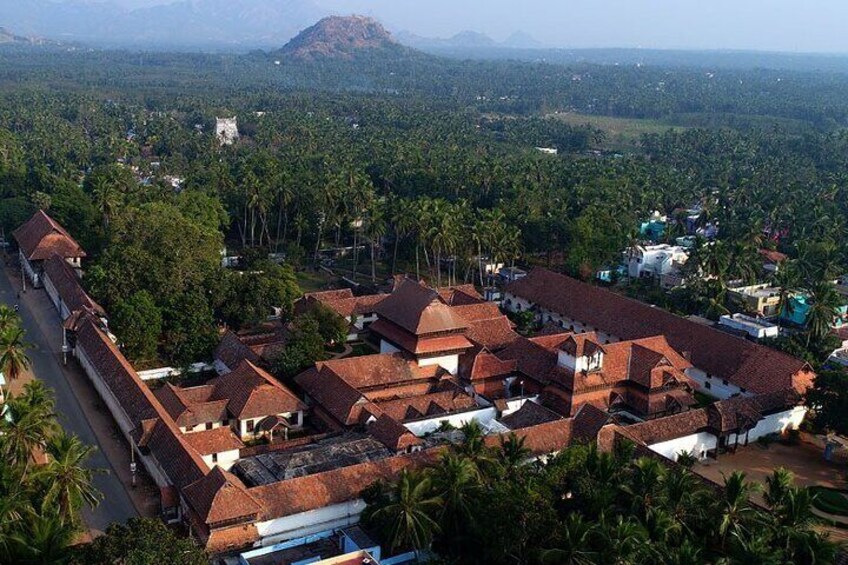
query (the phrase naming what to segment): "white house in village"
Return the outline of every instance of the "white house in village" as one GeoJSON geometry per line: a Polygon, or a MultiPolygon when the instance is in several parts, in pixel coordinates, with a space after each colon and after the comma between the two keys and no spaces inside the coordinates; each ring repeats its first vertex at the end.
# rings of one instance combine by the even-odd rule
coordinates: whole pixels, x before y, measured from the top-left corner
{"type": "Polygon", "coordinates": [[[216,118],[216,137],[221,145],[229,145],[234,143],[239,137],[239,133],[237,123],[237,117],[233,117],[229,118],[216,118]]]}
{"type": "Polygon", "coordinates": [[[634,246],[625,251],[625,259],[628,276],[632,278],[648,277],[658,279],[679,272],[688,259],[689,253],[684,247],[665,244],[644,246],[640,245],[634,246]]]}

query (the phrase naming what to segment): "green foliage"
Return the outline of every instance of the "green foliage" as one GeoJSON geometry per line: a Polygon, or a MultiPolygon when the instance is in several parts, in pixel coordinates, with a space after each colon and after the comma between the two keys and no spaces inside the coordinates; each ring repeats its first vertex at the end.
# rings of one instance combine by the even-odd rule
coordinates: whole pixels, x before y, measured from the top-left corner
{"type": "Polygon", "coordinates": [[[340,316],[339,314],[319,302],[309,314],[314,317],[318,324],[318,330],[326,344],[344,344],[347,339],[349,325],[348,321],[340,316]]]}
{"type": "Polygon", "coordinates": [[[287,380],[292,378],[299,373],[324,357],[324,350],[325,340],[321,333],[318,320],[310,315],[297,317],[292,324],[289,338],[284,349],[272,363],[274,371],[280,377],[287,380]]]}
{"type": "Polygon", "coordinates": [[[111,310],[111,321],[113,329],[120,337],[123,350],[129,359],[135,362],[156,359],[159,339],[162,333],[162,313],[158,307],[152,295],[147,290],[141,290],[131,295],[125,300],[120,300],[111,310]]]}
{"type": "Polygon", "coordinates": [[[95,507],[102,497],[93,486],[94,473],[100,472],[89,467],[88,460],[95,448],[85,445],[75,436],[67,434],[57,423],[51,392],[39,380],[25,384],[22,395],[9,395],[6,405],[7,412],[0,420],[0,563],[67,563],[73,551],[71,546],[82,529],[81,512],[84,506],[95,507]],[[43,465],[34,465],[33,454],[36,450],[49,454],[48,462],[43,465]]]}
{"type": "Polygon", "coordinates": [[[520,441],[513,437],[502,440],[500,448],[479,447],[475,430],[468,428],[464,442],[418,473],[406,473],[393,485],[378,483],[362,494],[367,504],[362,520],[392,546],[418,550],[430,547],[450,563],[568,563],[586,565],[593,563],[808,563],[831,562],[836,546],[815,530],[817,520],[810,510],[815,501],[807,489],[794,486],[794,476],[781,469],[768,478],[764,496],[768,510],[754,504],[751,498],[756,489],[740,472],[729,475],[721,490],[714,490],[683,466],[668,466],[656,458],[636,458],[626,449],[616,453],[599,453],[595,446],[576,446],[564,450],[544,464],[515,464],[526,459],[527,453],[513,457],[520,441]]]}
{"type": "Polygon", "coordinates": [[[171,297],[162,310],[164,337],[163,351],[178,366],[185,366],[191,363],[210,359],[212,351],[217,344],[218,338],[213,321],[213,311],[202,289],[191,289],[171,297]]]}
{"type": "Polygon", "coordinates": [[[219,309],[221,318],[228,324],[234,327],[251,325],[264,321],[278,310],[283,321],[289,319],[293,312],[293,303],[301,294],[294,272],[289,265],[278,265],[266,260],[251,263],[249,271],[227,271],[224,275],[224,285],[226,286],[219,309]]]}
{"type": "Polygon", "coordinates": [[[177,561],[182,565],[206,565],[209,561],[209,556],[191,540],[178,536],[159,519],[141,518],[132,518],[125,524],[111,524],[104,535],[97,537],[92,543],[81,547],[71,562],[76,565],[99,563],[124,563],[128,565],[157,565],[177,561]]]}
{"type": "Polygon", "coordinates": [[[848,372],[843,368],[819,369],[813,388],[807,393],[806,400],[807,406],[812,410],[812,422],[818,429],[831,431],[843,435],[848,434],[848,372]]]}

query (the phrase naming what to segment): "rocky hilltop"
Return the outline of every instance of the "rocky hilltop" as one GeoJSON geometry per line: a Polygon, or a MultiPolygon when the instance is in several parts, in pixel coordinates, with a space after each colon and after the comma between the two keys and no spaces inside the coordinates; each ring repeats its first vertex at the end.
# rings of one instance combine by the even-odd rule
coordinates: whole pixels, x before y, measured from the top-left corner
{"type": "Polygon", "coordinates": [[[380,23],[370,18],[362,16],[349,16],[345,17],[331,16],[322,19],[314,25],[302,31],[279,51],[283,56],[305,60],[319,58],[350,58],[362,51],[369,50],[401,48],[400,46],[380,23]]]}

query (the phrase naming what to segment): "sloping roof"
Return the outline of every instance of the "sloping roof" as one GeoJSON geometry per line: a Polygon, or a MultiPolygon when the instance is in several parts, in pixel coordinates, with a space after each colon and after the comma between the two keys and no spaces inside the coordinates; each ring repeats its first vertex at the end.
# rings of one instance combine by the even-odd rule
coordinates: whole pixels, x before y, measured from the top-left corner
{"type": "Polygon", "coordinates": [[[334,372],[319,364],[319,366],[310,368],[295,377],[295,382],[302,389],[323,409],[344,426],[358,423],[362,410],[369,402],[362,394],[334,372]]]}
{"type": "Polygon", "coordinates": [[[155,390],[154,394],[161,403],[179,427],[191,427],[210,422],[219,422],[227,419],[227,400],[210,400],[213,390],[211,385],[187,388],[180,388],[166,382],[164,385],[155,390]]]}
{"type": "Polygon", "coordinates": [[[519,336],[514,330],[513,325],[507,317],[501,313],[497,305],[491,302],[484,302],[470,305],[453,306],[453,310],[466,322],[468,329],[465,334],[468,339],[475,343],[493,351],[507,346],[519,336]]]}
{"type": "Polygon", "coordinates": [[[376,310],[379,316],[418,336],[433,333],[453,331],[464,329],[466,325],[462,319],[456,314],[434,290],[405,278],[392,293],[377,305],[376,310]]]}
{"type": "Polygon", "coordinates": [[[44,273],[56,290],[62,301],[71,313],[87,309],[102,316],[106,315],[104,309],[89,297],[82,287],[74,270],[61,255],[53,252],[43,265],[44,273]]]}
{"type": "Polygon", "coordinates": [[[385,319],[378,319],[368,328],[371,332],[391,342],[403,350],[416,355],[459,351],[473,347],[471,343],[464,335],[459,333],[441,334],[433,336],[423,335],[416,335],[385,319]]]}
{"type": "Polygon", "coordinates": [[[322,298],[312,295],[311,297],[344,318],[350,318],[353,316],[359,316],[372,313],[376,310],[378,304],[382,302],[389,295],[385,294],[377,294],[354,297],[327,299],[322,298]]]}
{"type": "Polygon", "coordinates": [[[423,443],[421,439],[417,437],[401,424],[387,415],[383,414],[368,426],[368,433],[387,447],[395,451],[402,451],[412,446],[419,445],[423,443]]]}
{"type": "Polygon", "coordinates": [[[209,455],[222,452],[241,449],[244,445],[240,439],[234,434],[229,426],[224,426],[210,430],[205,430],[197,432],[189,433],[183,435],[184,440],[201,455],[209,455]]]}
{"type": "Polygon", "coordinates": [[[249,492],[235,475],[231,474],[216,466],[204,477],[185,487],[184,494],[191,507],[205,524],[212,525],[226,521],[239,520],[249,521],[255,519],[262,509],[262,505],[249,492]]]}
{"type": "Polygon", "coordinates": [[[572,440],[572,421],[568,419],[560,419],[515,430],[509,434],[491,435],[485,437],[485,443],[491,447],[496,447],[509,435],[513,434],[520,439],[524,438],[524,447],[530,450],[531,455],[537,456],[557,452],[569,446],[572,440]]]}
{"type": "Polygon", "coordinates": [[[778,264],[786,260],[788,256],[782,253],[775,250],[763,249],[759,249],[758,251],[761,257],[767,261],[773,264],[778,264]]]}
{"type": "Polygon", "coordinates": [[[484,303],[484,299],[477,291],[473,284],[464,284],[455,286],[443,287],[436,289],[441,298],[450,306],[457,306],[484,303]]]}
{"type": "Polygon", "coordinates": [[[581,406],[573,417],[572,432],[573,441],[581,443],[587,443],[595,441],[599,430],[605,425],[610,422],[611,417],[608,413],[588,403],[581,406]]]}
{"type": "Polygon", "coordinates": [[[227,410],[233,416],[239,419],[262,417],[275,414],[290,413],[306,410],[306,405],[289,390],[266,372],[248,360],[243,360],[233,371],[217,378],[210,382],[214,389],[211,398],[213,400],[227,400],[227,410]]]}
{"type": "Polygon", "coordinates": [[[229,329],[223,336],[215,350],[214,354],[214,358],[223,362],[226,366],[232,370],[243,360],[247,360],[253,363],[260,363],[260,357],[249,346],[242,342],[236,334],[229,329]]]}
{"type": "Polygon", "coordinates": [[[288,516],[356,499],[360,497],[362,491],[379,480],[387,481],[394,480],[403,469],[419,467],[433,461],[441,450],[432,449],[411,455],[401,455],[344,467],[252,488],[248,491],[263,507],[261,518],[265,520],[288,516]]]}
{"type": "Polygon", "coordinates": [[[499,420],[503,425],[512,430],[529,427],[553,421],[560,420],[560,416],[537,403],[532,401],[525,401],[519,409],[512,413],[503,417],[499,420]]]}
{"type": "Polygon", "coordinates": [[[502,360],[495,355],[484,349],[475,354],[469,353],[466,355],[471,356],[471,362],[464,376],[472,382],[497,377],[505,377],[510,375],[516,371],[518,363],[514,360],[502,360]]]}
{"type": "Polygon", "coordinates": [[[708,429],[708,415],[707,410],[702,408],[688,411],[628,426],[626,429],[629,434],[647,445],[651,445],[697,433],[708,429]]]}
{"type": "Polygon", "coordinates": [[[573,334],[569,336],[560,344],[559,348],[566,353],[574,357],[580,357],[592,355],[598,351],[605,352],[604,346],[600,344],[598,337],[594,332],[580,334],[573,334]]]}
{"type": "Polygon", "coordinates": [[[342,379],[352,387],[361,390],[373,387],[384,387],[424,380],[433,380],[438,376],[439,368],[434,365],[419,367],[416,362],[408,359],[398,352],[393,354],[377,354],[324,361],[315,363],[319,370],[326,370],[332,372],[342,379]]]}
{"type": "Polygon", "coordinates": [[[747,390],[760,393],[789,388],[803,392],[812,382],[813,376],[804,362],[780,352],[691,321],[655,307],[541,268],[536,268],[526,277],[510,284],[505,291],[569,318],[608,332],[623,340],[629,340],[663,335],[674,350],[690,355],[691,362],[697,367],[747,390]]]}
{"type": "Polygon", "coordinates": [[[39,210],[25,223],[16,229],[12,234],[27,259],[38,261],[48,259],[54,252],[64,258],[86,257],[86,253],[64,228],[47,215],[43,210],[39,210]]]}
{"type": "Polygon", "coordinates": [[[378,408],[385,414],[398,421],[407,421],[429,416],[445,415],[477,408],[477,403],[472,397],[457,387],[450,390],[439,391],[411,397],[375,402],[378,408]]]}

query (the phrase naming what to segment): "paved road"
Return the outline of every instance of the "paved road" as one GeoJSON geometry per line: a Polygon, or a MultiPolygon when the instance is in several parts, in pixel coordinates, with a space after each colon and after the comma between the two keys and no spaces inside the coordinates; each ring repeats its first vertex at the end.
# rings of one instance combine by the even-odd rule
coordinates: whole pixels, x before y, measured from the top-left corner
{"type": "MultiPolygon", "coordinates": [[[[42,332],[35,318],[55,321],[55,329],[59,327],[59,318],[57,312],[33,312],[31,308],[48,308],[49,301],[29,299],[34,297],[27,296],[18,306],[28,342],[34,346],[29,352],[34,375],[55,391],[56,409],[60,423],[63,428],[77,435],[83,442],[98,448],[89,461],[89,466],[108,471],[95,475],[94,484],[104,496],[103,501],[93,510],[87,508],[83,510],[83,517],[91,529],[102,531],[112,522],[123,522],[138,514],[122,483],[115,475],[111,465],[105,456],[93,431],[61,367],[61,332],[57,329],[52,340],[42,332]]],[[[4,270],[0,268],[0,301],[11,305],[15,303],[19,284],[12,286],[4,270]]],[[[26,293],[44,293],[44,289],[30,290],[26,293]]]]}

